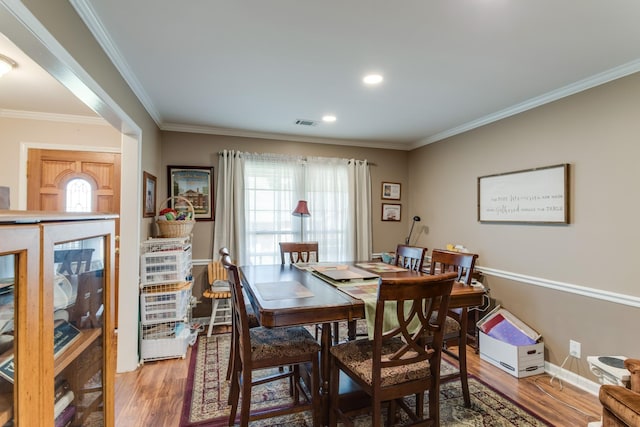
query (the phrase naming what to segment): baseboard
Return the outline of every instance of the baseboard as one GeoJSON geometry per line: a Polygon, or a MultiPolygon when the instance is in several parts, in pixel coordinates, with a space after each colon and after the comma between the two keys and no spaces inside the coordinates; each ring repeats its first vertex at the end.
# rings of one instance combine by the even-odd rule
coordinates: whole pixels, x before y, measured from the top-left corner
{"type": "Polygon", "coordinates": [[[595,396],[598,395],[601,384],[597,383],[566,369],[560,367],[549,362],[545,361],[545,373],[585,391],[595,396]]]}

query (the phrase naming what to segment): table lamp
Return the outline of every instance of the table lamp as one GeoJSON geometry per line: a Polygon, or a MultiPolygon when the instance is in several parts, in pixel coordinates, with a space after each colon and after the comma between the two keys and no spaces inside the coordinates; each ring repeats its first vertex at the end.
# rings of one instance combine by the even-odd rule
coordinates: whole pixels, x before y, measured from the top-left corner
{"type": "Polygon", "coordinates": [[[409,245],[410,238],[415,224],[415,222],[417,222],[421,221],[421,218],[418,216],[414,216],[413,219],[412,225],[409,234],[405,240],[405,244],[408,245],[409,245]]]}
{"type": "Polygon", "coordinates": [[[303,200],[299,200],[296,207],[292,213],[293,216],[297,216],[301,217],[301,241],[304,241],[303,230],[303,218],[306,217],[310,216],[309,209],[308,211],[307,201],[303,200]]]}

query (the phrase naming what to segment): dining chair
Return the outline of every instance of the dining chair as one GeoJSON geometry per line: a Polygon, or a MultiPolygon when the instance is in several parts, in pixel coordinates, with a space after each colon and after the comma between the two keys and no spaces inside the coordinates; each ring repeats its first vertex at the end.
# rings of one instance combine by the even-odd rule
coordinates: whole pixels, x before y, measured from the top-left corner
{"type": "MultiPolygon", "coordinates": [[[[229,360],[226,375],[226,381],[230,380],[233,370],[234,353],[237,351],[237,343],[233,332],[234,328],[234,319],[233,312],[234,308],[231,299],[231,290],[227,278],[226,270],[220,261],[219,264],[224,270],[224,277],[227,282],[227,289],[229,293],[231,317],[231,342],[229,356],[229,360]]],[[[249,301],[244,288],[242,292],[244,299],[248,320],[249,328],[252,328],[260,326],[258,319],[249,301]]],[[[212,276],[218,276],[222,274],[213,269],[208,270],[209,278],[209,282],[212,283],[212,276]]],[[[224,247],[219,250],[220,257],[230,256],[229,250],[225,247],[224,247]]],[[[209,329],[207,336],[209,337],[211,333],[211,324],[213,321],[213,317],[210,321],[209,329]]],[[[212,317],[213,315],[213,309],[212,307],[212,317]]]]}
{"type": "MultiPolygon", "coordinates": [[[[409,269],[410,270],[421,272],[423,268],[424,260],[428,249],[425,247],[412,246],[401,244],[397,245],[397,246],[395,255],[392,264],[409,269]]],[[[349,329],[348,335],[351,337],[356,337],[368,336],[368,332],[364,332],[367,328],[358,327],[358,322],[365,322],[364,318],[357,320],[353,320],[347,323],[348,331],[349,329]],[[363,332],[358,333],[358,329],[363,332]]]]}
{"type": "MultiPolygon", "coordinates": [[[[287,263],[293,264],[313,262],[319,262],[319,247],[318,242],[279,242],[281,258],[281,264],[284,265],[287,263]]],[[[338,322],[334,322],[332,325],[333,343],[338,343],[339,326],[338,322]]],[[[315,338],[319,340],[319,335],[322,325],[316,325],[315,330],[315,338]]]]}
{"type": "Polygon", "coordinates": [[[210,320],[207,333],[207,337],[211,336],[214,326],[227,325],[231,325],[231,304],[230,302],[231,294],[227,278],[227,272],[219,261],[212,261],[208,263],[207,272],[209,287],[203,291],[203,297],[211,299],[212,308],[210,320]]]}
{"type": "Polygon", "coordinates": [[[443,347],[443,329],[455,273],[446,273],[441,275],[417,275],[412,277],[381,279],[376,302],[373,341],[367,338],[350,341],[330,347],[330,413],[329,424],[334,427],[340,420],[347,425],[351,424],[350,415],[362,413],[362,407],[353,412],[351,405],[341,403],[339,394],[341,372],[347,375],[370,399],[372,417],[370,426],[380,426],[382,421],[382,402],[389,402],[387,422],[390,426],[395,420],[395,408],[399,407],[405,411],[411,420],[422,425],[439,425],[439,399],[441,352],[443,347]],[[423,399],[417,399],[428,390],[429,402],[428,419],[424,420],[423,399]],[[419,404],[413,409],[405,402],[404,396],[415,395],[419,404]],[[428,336],[430,340],[430,345],[425,344],[428,336]],[[391,320],[395,320],[391,326],[387,326],[391,320]]]}
{"type": "Polygon", "coordinates": [[[395,265],[400,266],[415,271],[422,271],[425,256],[427,252],[427,248],[399,244],[396,250],[395,261],[395,265]]]}
{"type": "MultiPolygon", "coordinates": [[[[466,349],[467,345],[468,311],[466,307],[461,309],[450,309],[447,314],[444,337],[444,346],[443,351],[458,362],[458,371],[441,377],[443,381],[460,377],[465,407],[471,407],[468,381],[466,349]],[[457,343],[458,351],[454,353],[448,346],[452,343],[457,343]]],[[[471,286],[473,272],[478,255],[476,254],[434,249],[431,256],[430,274],[434,274],[453,271],[457,274],[456,281],[460,282],[467,286],[471,286]]]]}
{"type": "Polygon", "coordinates": [[[233,332],[238,348],[234,353],[233,370],[229,392],[229,401],[231,408],[228,421],[228,425],[235,425],[238,407],[241,400],[239,421],[241,426],[248,426],[251,421],[305,411],[312,411],[313,426],[320,426],[319,365],[320,345],[304,327],[271,328],[259,327],[250,329],[238,267],[232,263],[228,254],[222,255],[222,265],[227,269],[234,310],[233,332]],[[254,386],[289,378],[293,378],[293,401],[291,405],[268,408],[262,408],[258,411],[251,412],[251,394],[254,386]],[[273,367],[273,374],[253,378],[253,372],[273,367]],[[305,377],[310,379],[306,389],[302,386],[305,377]],[[281,366],[292,367],[282,371],[276,371],[281,366]]]}
{"type": "Polygon", "coordinates": [[[318,252],[319,248],[318,242],[279,242],[281,258],[281,264],[286,264],[286,259],[292,264],[314,262],[319,262],[318,252]]]}

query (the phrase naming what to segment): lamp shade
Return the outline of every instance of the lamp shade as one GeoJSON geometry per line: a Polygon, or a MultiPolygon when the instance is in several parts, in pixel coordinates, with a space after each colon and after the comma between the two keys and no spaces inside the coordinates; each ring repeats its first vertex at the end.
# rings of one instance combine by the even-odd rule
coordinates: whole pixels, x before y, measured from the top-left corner
{"type": "Polygon", "coordinates": [[[310,213],[308,209],[307,202],[308,201],[303,200],[299,200],[296,207],[292,213],[293,216],[297,216],[304,217],[310,216],[310,213]]]}

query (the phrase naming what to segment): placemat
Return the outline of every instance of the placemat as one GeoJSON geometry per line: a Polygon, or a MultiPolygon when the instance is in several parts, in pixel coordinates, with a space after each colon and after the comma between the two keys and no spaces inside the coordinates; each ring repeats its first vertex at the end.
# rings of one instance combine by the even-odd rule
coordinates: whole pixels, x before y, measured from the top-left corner
{"type": "Polygon", "coordinates": [[[315,295],[307,288],[297,281],[286,281],[284,282],[274,282],[258,283],[255,285],[258,291],[264,300],[280,300],[284,299],[307,298],[315,295]]]}

